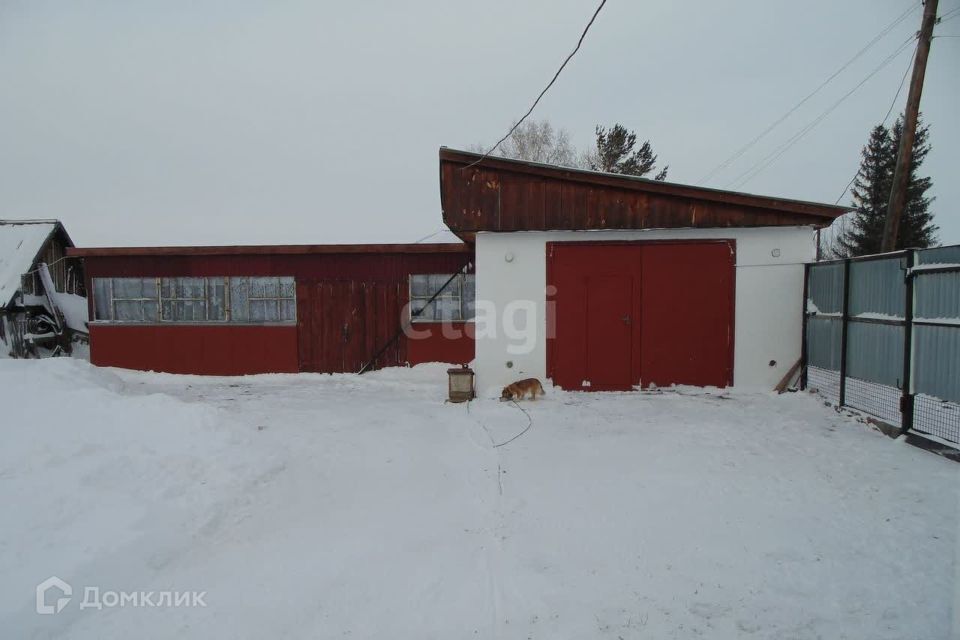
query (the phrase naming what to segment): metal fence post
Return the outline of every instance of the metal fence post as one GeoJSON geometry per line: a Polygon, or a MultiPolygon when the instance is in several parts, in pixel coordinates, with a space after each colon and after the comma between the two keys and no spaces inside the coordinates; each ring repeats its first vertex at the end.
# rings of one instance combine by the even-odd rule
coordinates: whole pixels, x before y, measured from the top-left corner
{"type": "Polygon", "coordinates": [[[808,307],[810,264],[806,262],[804,269],[802,320],[801,362],[800,377],[800,390],[806,390],[807,386],[807,370],[808,348],[807,335],[808,313],[808,307]]]}
{"type": "Polygon", "coordinates": [[[849,283],[849,276],[851,261],[849,258],[844,260],[843,291],[843,303],[841,321],[841,343],[840,366],[840,376],[838,400],[839,407],[845,405],[846,392],[847,341],[850,290],[849,283]]]}
{"type": "Polygon", "coordinates": [[[913,296],[914,278],[912,271],[914,263],[914,251],[908,251],[904,257],[905,265],[905,300],[902,392],[900,405],[901,415],[901,431],[905,433],[913,428],[914,406],[914,396],[911,391],[912,355],[912,334],[914,295],[913,296]]]}

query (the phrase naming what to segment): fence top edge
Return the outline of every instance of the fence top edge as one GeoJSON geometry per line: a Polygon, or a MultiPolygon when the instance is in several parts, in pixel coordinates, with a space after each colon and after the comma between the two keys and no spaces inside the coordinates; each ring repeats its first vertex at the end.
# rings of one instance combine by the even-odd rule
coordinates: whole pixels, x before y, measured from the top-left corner
{"type": "MultiPolygon", "coordinates": [[[[838,258],[826,260],[816,260],[805,263],[809,266],[836,264],[843,263],[847,261],[864,261],[890,259],[897,257],[902,257],[908,254],[922,255],[928,252],[949,249],[960,249],[960,244],[952,244],[933,247],[919,248],[911,248],[903,249],[891,252],[871,254],[846,258],[838,258]]],[[[938,264],[936,263],[922,263],[925,264],[938,264]]]]}

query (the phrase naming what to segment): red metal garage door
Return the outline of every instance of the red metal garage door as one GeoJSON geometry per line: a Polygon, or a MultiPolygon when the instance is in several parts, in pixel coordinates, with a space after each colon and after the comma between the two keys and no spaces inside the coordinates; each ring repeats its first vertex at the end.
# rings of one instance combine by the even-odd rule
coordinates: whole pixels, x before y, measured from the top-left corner
{"type": "Polygon", "coordinates": [[[548,337],[548,373],[556,384],[566,389],[601,390],[627,390],[634,386],[682,384],[727,386],[733,383],[734,244],[731,240],[706,242],[596,243],[547,243],[548,297],[548,315],[555,334],[548,337]]]}

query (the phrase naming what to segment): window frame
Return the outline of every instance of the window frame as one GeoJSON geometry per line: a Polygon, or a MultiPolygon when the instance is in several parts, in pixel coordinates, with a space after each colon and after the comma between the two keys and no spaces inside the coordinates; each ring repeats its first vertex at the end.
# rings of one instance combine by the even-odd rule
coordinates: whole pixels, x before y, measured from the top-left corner
{"type": "MultiPolygon", "coordinates": [[[[157,297],[152,298],[140,296],[135,298],[127,297],[118,297],[115,293],[115,280],[128,279],[141,281],[151,279],[143,277],[107,277],[110,298],[108,307],[111,315],[111,320],[98,320],[102,322],[108,322],[118,324],[149,324],[157,322],[159,318],[159,279],[155,283],[155,289],[157,297]],[[145,302],[153,303],[157,305],[157,317],[152,320],[127,320],[117,319],[117,302],[139,302],[140,316],[146,318],[143,307],[145,302]]],[[[94,310],[96,314],[96,304],[94,304],[94,310]]]]}
{"type": "Polygon", "coordinates": [[[93,298],[93,315],[92,324],[112,325],[217,326],[225,325],[242,326],[296,326],[298,319],[296,276],[279,276],[104,276],[91,278],[91,294],[93,298]],[[201,298],[164,297],[163,292],[163,280],[178,280],[184,278],[203,278],[204,295],[203,299],[205,320],[180,320],[164,317],[163,308],[164,301],[170,302],[181,301],[197,301],[201,298]],[[245,286],[249,292],[249,281],[255,278],[273,278],[277,284],[277,296],[255,297],[247,296],[247,320],[233,320],[231,287],[233,279],[246,281],[245,286]],[[156,298],[116,298],[114,281],[123,279],[140,280],[153,280],[156,292],[156,298]],[[283,301],[289,301],[292,317],[285,319],[257,321],[249,319],[249,300],[275,300],[277,317],[282,318],[283,301]],[[210,319],[211,307],[211,291],[215,289],[210,281],[223,281],[223,302],[224,314],[222,319],[210,319]],[[116,301],[127,302],[139,301],[142,319],[134,320],[117,319],[116,301]],[[98,280],[106,280],[109,300],[106,306],[109,310],[111,318],[97,318],[98,280]],[[143,302],[156,303],[156,315],[148,320],[143,313],[143,302]],[[283,296],[284,286],[290,286],[291,296],[283,296]]]}
{"type": "MultiPolygon", "coordinates": [[[[233,301],[228,295],[229,304],[227,310],[228,321],[234,324],[267,325],[290,324],[297,324],[297,310],[296,279],[292,276],[236,276],[237,279],[245,281],[247,292],[245,299],[247,319],[242,321],[232,321],[233,301]],[[251,309],[251,301],[256,302],[274,301],[278,320],[250,321],[251,309]],[[277,296],[250,296],[250,281],[255,279],[271,279],[276,281],[277,291],[277,296]],[[282,319],[283,301],[290,301],[293,313],[292,319],[282,319]],[[287,296],[282,295],[284,285],[283,281],[289,279],[292,286],[292,296],[287,296]]],[[[232,278],[227,278],[226,285],[232,289],[232,278]]]]}
{"type": "MultiPolygon", "coordinates": [[[[225,276],[175,276],[171,277],[158,277],[158,322],[162,324],[225,324],[230,322],[230,299],[229,292],[226,288],[229,283],[229,277],[225,276]],[[164,318],[164,305],[165,301],[172,303],[203,301],[205,319],[199,320],[179,320],[175,318],[164,318]],[[164,280],[178,281],[188,279],[203,279],[203,298],[179,297],[164,297],[164,280]],[[225,287],[223,298],[224,315],[222,319],[210,319],[211,306],[210,299],[210,281],[222,279],[225,287]]],[[[176,284],[173,291],[176,292],[176,284]]]]}
{"type": "Polygon", "coordinates": [[[427,302],[433,296],[434,292],[427,296],[414,296],[414,278],[421,277],[442,277],[445,283],[453,274],[423,273],[417,273],[408,275],[408,308],[410,323],[437,323],[452,322],[469,323],[475,321],[475,294],[474,299],[474,315],[468,318],[466,312],[464,291],[469,278],[473,278],[475,288],[475,274],[469,273],[458,273],[455,281],[451,283],[448,289],[435,298],[431,306],[436,310],[436,302],[442,298],[456,299],[460,317],[456,319],[449,319],[437,318],[435,315],[428,317],[422,315],[414,316],[414,302],[419,301],[427,302]],[[447,291],[456,291],[448,296],[447,291]]]}

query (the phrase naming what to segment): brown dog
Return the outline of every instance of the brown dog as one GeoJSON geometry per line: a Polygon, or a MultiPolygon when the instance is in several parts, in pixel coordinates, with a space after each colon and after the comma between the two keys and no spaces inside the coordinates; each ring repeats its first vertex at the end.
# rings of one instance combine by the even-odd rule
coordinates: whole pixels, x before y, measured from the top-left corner
{"type": "Polygon", "coordinates": [[[501,397],[501,401],[522,400],[529,394],[532,400],[535,400],[538,394],[541,396],[545,395],[542,385],[538,379],[534,378],[529,378],[512,383],[504,388],[501,397]]]}

